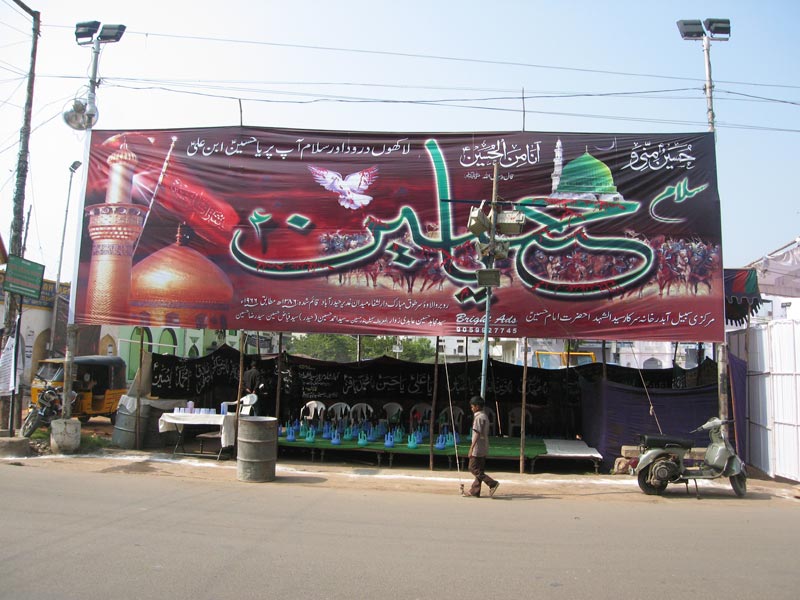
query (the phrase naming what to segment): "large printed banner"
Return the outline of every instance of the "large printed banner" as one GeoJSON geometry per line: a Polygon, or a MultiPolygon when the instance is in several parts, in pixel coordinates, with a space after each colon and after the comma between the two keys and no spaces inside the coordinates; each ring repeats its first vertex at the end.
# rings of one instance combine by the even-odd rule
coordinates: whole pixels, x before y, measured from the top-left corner
{"type": "Polygon", "coordinates": [[[517,132],[456,134],[356,133],[230,127],[207,129],[93,132],[74,311],[75,322],[273,331],[473,336],[483,334],[488,294],[491,336],[635,340],[722,341],[724,329],[720,218],[713,134],[584,134],[517,132]],[[489,234],[468,230],[471,210],[488,215],[495,185],[497,221],[521,219],[521,230],[496,238],[504,243],[492,266],[500,272],[500,287],[479,287],[476,274],[488,265],[489,234]]]}

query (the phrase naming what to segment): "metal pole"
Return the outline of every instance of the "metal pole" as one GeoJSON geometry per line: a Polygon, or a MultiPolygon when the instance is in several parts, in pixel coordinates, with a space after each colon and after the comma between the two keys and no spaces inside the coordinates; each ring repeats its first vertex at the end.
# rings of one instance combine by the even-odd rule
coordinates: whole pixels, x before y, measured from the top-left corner
{"type": "Polygon", "coordinates": [[[436,345],[434,369],[433,390],[431,412],[429,423],[429,470],[434,470],[434,455],[433,451],[434,445],[435,428],[437,421],[438,378],[439,352],[439,345],[440,337],[436,335],[436,345]]]}
{"type": "Polygon", "coordinates": [[[279,423],[281,418],[280,407],[282,383],[283,343],[283,333],[281,332],[278,336],[278,353],[276,363],[277,372],[276,383],[276,398],[275,415],[279,423]]]}
{"type": "MultiPolygon", "coordinates": [[[[486,400],[487,381],[488,377],[489,331],[490,327],[491,287],[487,286],[486,291],[484,333],[483,339],[484,349],[482,361],[481,390],[481,396],[486,400]]],[[[495,162],[493,166],[493,179],[491,205],[490,236],[489,252],[487,256],[487,269],[493,268],[495,251],[496,215],[495,209],[496,205],[498,169],[498,164],[495,162]]]]}
{"type": "Polygon", "coordinates": [[[713,86],[711,72],[710,49],[710,40],[708,36],[704,34],[703,39],[703,48],[705,60],[705,70],[706,76],[705,91],[707,102],[707,115],[710,132],[715,132],[715,115],[713,107],[713,86]]]}
{"type": "MultiPolygon", "coordinates": [[[[728,392],[728,368],[726,340],[721,343],[714,343],[712,348],[714,355],[717,359],[718,375],[718,406],[720,419],[726,420],[729,415],[728,407],[729,403],[728,392]]],[[[707,114],[709,129],[715,136],[715,115],[713,105],[713,86],[710,53],[710,40],[708,35],[704,35],[702,39],[705,63],[705,71],[706,75],[705,92],[707,103],[707,114]]],[[[727,426],[723,426],[723,431],[727,434],[727,426]]]]}
{"type": "MultiPolygon", "coordinates": [[[[528,363],[528,337],[523,338],[524,343],[523,358],[523,367],[522,388],[521,401],[520,450],[520,455],[519,472],[523,475],[525,468],[526,425],[527,385],[528,363]]],[[[512,433],[509,430],[509,435],[512,433]]]]}
{"type": "Polygon", "coordinates": [[[139,327],[140,331],[139,350],[139,364],[138,368],[139,378],[139,385],[137,385],[136,407],[135,420],[135,449],[140,450],[143,435],[141,431],[140,418],[141,420],[141,393],[143,385],[143,380],[144,374],[143,367],[144,345],[144,327],[139,327]]]}
{"type": "Polygon", "coordinates": [[[75,171],[81,166],[81,161],[74,161],[69,168],[70,173],[67,199],[63,226],[62,231],[61,242],[55,287],[51,323],[49,350],[51,357],[55,356],[54,342],[58,308],[60,280],[63,258],[66,229],[70,203],[72,182],[75,171]]]}

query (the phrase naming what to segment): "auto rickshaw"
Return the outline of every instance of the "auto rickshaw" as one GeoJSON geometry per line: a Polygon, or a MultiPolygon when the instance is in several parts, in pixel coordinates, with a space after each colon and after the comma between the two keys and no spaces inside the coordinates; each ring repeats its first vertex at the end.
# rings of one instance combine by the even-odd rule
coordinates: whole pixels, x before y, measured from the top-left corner
{"type": "MultiPolygon", "coordinates": [[[[84,424],[93,416],[109,416],[113,425],[120,397],[127,392],[126,365],[123,359],[116,356],[93,355],[75,357],[73,361],[75,376],[73,383],[73,390],[77,395],[71,413],[84,424]]],[[[59,387],[64,385],[64,358],[51,358],[41,360],[31,384],[31,396],[33,403],[37,401],[39,393],[47,386],[59,387]]]]}

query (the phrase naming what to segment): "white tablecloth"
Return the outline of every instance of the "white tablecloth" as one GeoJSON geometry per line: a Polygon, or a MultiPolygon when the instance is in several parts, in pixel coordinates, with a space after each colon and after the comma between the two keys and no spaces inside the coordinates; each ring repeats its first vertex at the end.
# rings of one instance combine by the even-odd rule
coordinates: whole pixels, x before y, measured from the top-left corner
{"type": "MultiPolygon", "coordinates": [[[[142,397],[140,400],[141,406],[152,406],[163,411],[171,410],[175,407],[185,407],[187,403],[187,399],[153,399],[142,397]]],[[[130,414],[135,414],[137,398],[134,396],[122,395],[117,408],[123,407],[130,414]]]]}
{"type": "Polygon", "coordinates": [[[164,432],[182,429],[186,425],[218,425],[221,429],[221,443],[222,447],[229,447],[235,445],[235,414],[196,414],[174,413],[164,413],[159,419],[159,432],[164,432]]]}

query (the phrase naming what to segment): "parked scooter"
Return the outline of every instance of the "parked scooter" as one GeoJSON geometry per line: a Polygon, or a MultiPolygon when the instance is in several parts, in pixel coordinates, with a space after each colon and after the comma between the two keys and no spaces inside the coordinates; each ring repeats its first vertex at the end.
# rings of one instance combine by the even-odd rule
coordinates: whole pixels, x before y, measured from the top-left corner
{"type": "MultiPolygon", "coordinates": [[[[22,426],[21,432],[23,437],[30,437],[40,426],[49,426],[52,420],[60,417],[62,410],[62,395],[63,389],[60,387],[56,388],[48,386],[39,393],[35,402],[31,402],[28,414],[22,426]]],[[[71,402],[74,403],[77,396],[76,392],[71,392],[71,402]]]]}
{"type": "Polygon", "coordinates": [[[707,448],[703,462],[698,466],[686,466],[685,461],[686,454],[693,446],[692,440],[662,435],[640,434],[640,456],[636,471],[639,487],[647,495],[661,495],[669,483],[685,483],[688,491],[688,481],[693,479],[698,496],[697,479],[716,479],[722,477],[728,477],[734,492],[740,498],[746,494],[746,470],[744,464],[724,435],[722,426],[734,422],[730,420],[722,420],[717,417],[712,417],[704,424],[691,432],[708,431],[711,442],[707,448]]]}

